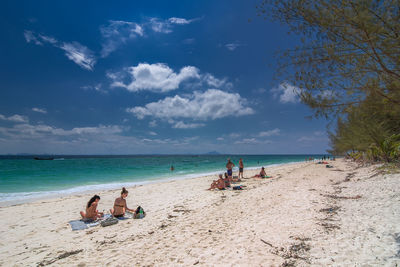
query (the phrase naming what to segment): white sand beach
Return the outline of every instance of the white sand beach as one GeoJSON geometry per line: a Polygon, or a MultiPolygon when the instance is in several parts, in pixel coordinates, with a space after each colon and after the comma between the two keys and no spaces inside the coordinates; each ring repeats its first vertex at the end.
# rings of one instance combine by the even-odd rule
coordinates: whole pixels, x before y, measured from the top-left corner
{"type": "MultiPolygon", "coordinates": [[[[340,159],[329,163],[335,167],[328,169],[323,165],[309,162],[283,165],[266,168],[266,173],[274,177],[267,179],[245,179],[240,183],[247,186],[241,191],[206,191],[215,176],[200,177],[191,179],[162,182],[129,188],[128,207],[135,208],[141,204],[148,216],[139,220],[125,220],[108,227],[99,226],[79,231],[72,231],[68,221],[80,218],[79,213],[93,194],[89,193],[28,203],[0,208],[1,225],[0,266],[42,266],[46,265],[65,266],[215,266],[400,266],[400,174],[379,174],[374,167],[357,167],[355,163],[340,159]]],[[[97,192],[101,197],[99,210],[108,210],[119,195],[119,190],[97,192]]],[[[254,175],[257,171],[245,171],[245,178],[254,175]]]]}

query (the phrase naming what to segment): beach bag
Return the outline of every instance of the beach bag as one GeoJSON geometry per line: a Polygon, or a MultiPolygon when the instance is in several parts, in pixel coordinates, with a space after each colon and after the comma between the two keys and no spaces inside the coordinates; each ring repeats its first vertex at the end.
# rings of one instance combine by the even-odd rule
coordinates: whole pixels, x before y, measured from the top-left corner
{"type": "Polygon", "coordinates": [[[118,219],[114,217],[111,217],[106,219],[102,221],[100,222],[102,223],[100,223],[102,227],[104,227],[112,225],[117,224],[119,220],[118,219]]]}
{"type": "Polygon", "coordinates": [[[140,219],[144,218],[146,214],[141,206],[139,206],[136,210],[134,215],[134,219],[140,219]]]}

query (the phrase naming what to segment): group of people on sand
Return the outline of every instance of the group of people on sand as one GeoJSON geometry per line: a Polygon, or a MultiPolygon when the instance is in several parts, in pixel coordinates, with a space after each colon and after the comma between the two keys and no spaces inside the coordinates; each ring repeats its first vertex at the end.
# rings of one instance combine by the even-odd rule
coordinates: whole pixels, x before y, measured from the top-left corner
{"type": "MultiPolygon", "coordinates": [[[[208,190],[216,189],[223,190],[229,187],[231,187],[231,183],[240,182],[243,177],[244,166],[242,158],[240,158],[239,161],[239,170],[237,178],[233,178],[233,167],[235,167],[235,165],[229,158],[226,166],[227,172],[224,173],[224,177],[222,174],[219,174],[219,178],[211,183],[210,187],[208,190]]],[[[266,172],[264,167],[263,166],[260,172],[251,178],[268,178],[271,176],[267,176],[266,172]]]]}
{"type": "MultiPolygon", "coordinates": [[[[112,209],[110,209],[110,212],[112,216],[117,218],[124,217],[127,210],[131,212],[135,215],[140,212],[141,207],[139,207],[135,210],[128,208],[127,204],[126,199],[128,195],[128,190],[124,187],[123,186],[120,197],[116,198],[114,202],[114,205],[112,209]]],[[[96,220],[103,217],[104,216],[104,212],[100,212],[97,210],[98,204],[100,200],[100,196],[96,195],[94,195],[88,202],[86,206],[86,210],[85,212],[81,211],[80,214],[81,215],[83,219],[90,220],[96,220]]]]}

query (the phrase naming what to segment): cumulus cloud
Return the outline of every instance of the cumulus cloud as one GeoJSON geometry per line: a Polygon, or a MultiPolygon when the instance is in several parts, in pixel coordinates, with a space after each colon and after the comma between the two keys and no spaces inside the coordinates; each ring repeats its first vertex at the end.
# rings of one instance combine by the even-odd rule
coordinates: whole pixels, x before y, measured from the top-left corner
{"type": "Polygon", "coordinates": [[[280,103],[295,103],[299,102],[299,95],[301,91],[298,87],[292,85],[287,82],[283,82],[277,87],[272,89],[271,91],[273,94],[275,98],[279,98],[280,103]]]}
{"type": "Polygon", "coordinates": [[[107,73],[108,77],[113,81],[111,85],[113,87],[121,87],[133,92],[136,92],[142,90],[147,90],[155,92],[166,92],[177,89],[183,81],[194,78],[198,79],[200,78],[199,71],[196,67],[190,66],[183,67],[179,72],[175,72],[165,64],[159,63],[152,64],[140,63],[134,67],[129,67],[126,71],[114,73],[107,73]],[[125,84],[124,80],[128,75],[129,82],[125,84]]]}
{"type": "Polygon", "coordinates": [[[33,107],[32,110],[33,111],[40,113],[46,114],[47,112],[47,110],[43,108],[41,108],[33,107]]]}
{"type": "Polygon", "coordinates": [[[107,73],[107,77],[111,80],[111,86],[124,88],[132,92],[136,92],[141,90],[145,90],[162,93],[178,89],[181,84],[190,80],[194,80],[192,87],[206,86],[210,88],[218,89],[222,88],[229,89],[233,88],[233,84],[226,79],[228,78],[219,79],[209,73],[201,73],[199,69],[193,66],[185,66],[176,72],[166,64],[162,63],[156,63],[152,64],[144,63],[139,63],[138,65],[126,68],[121,71],[107,73]]]}
{"type": "Polygon", "coordinates": [[[276,136],[280,134],[280,129],[276,128],[275,129],[266,131],[260,132],[258,136],[263,137],[265,137],[276,136]]]}
{"type": "Polygon", "coordinates": [[[27,117],[26,116],[18,115],[16,114],[8,117],[1,114],[0,115],[0,120],[9,121],[19,123],[24,123],[29,121],[27,117]]]}
{"type": "Polygon", "coordinates": [[[116,50],[122,45],[126,43],[129,40],[135,39],[136,37],[140,36],[140,37],[144,35],[144,30],[142,26],[134,22],[124,21],[120,21],[110,20],[108,24],[100,27],[100,31],[103,39],[101,54],[102,57],[107,57],[111,53],[116,50]]]}
{"type": "Polygon", "coordinates": [[[96,58],[91,50],[85,46],[84,46],[77,42],[61,42],[56,39],[52,37],[40,34],[36,35],[31,31],[25,31],[24,34],[25,38],[28,43],[32,42],[38,45],[43,45],[41,44],[47,43],[52,45],[63,50],[67,58],[71,60],[81,67],[88,70],[93,70],[94,66],[96,63],[96,58]]]}
{"type": "Polygon", "coordinates": [[[168,119],[185,118],[197,120],[206,120],[211,119],[213,120],[230,116],[241,116],[255,113],[253,109],[245,106],[245,101],[238,93],[230,93],[215,89],[210,89],[204,92],[194,92],[192,96],[184,97],[177,95],[173,97],[167,97],[156,102],[149,103],[142,107],[135,107],[127,109],[127,111],[135,115],[137,118],[142,119],[147,116],[160,119],[168,119]]]}

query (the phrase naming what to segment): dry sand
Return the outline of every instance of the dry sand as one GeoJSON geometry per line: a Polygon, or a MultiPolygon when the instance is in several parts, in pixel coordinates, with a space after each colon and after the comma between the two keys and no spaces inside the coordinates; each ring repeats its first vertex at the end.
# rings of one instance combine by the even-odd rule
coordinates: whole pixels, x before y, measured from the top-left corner
{"type": "MultiPolygon", "coordinates": [[[[267,168],[267,173],[274,177],[270,179],[245,179],[241,184],[248,186],[242,191],[206,191],[214,177],[206,177],[157,183],[129,188],[128,206],[134,208],[139,204],[148,212],[146,218],[139,220],[126,220],[109,227],[95,227],[80,231],[72,231],[67,222],[79,218],[79,213],[92,194],[85,194],[35,202],[0,208],[1,225],[0,230],[0,266],[70,265],[75,266],[155,266],[197,265],[203,266],[400,266],[400,174],[373,175],[377,172],[373,167],[357,168],[355,164],[341,159],[330,163],[335,167],[331,169],[312,163],[289,164],[267,168]]],[[[108,210],[120,192],[116,190],[101,192],[100,210],[108,210]]],[[[250,177],[256,171],[246,171],[244,177],[250,177]]]]}

